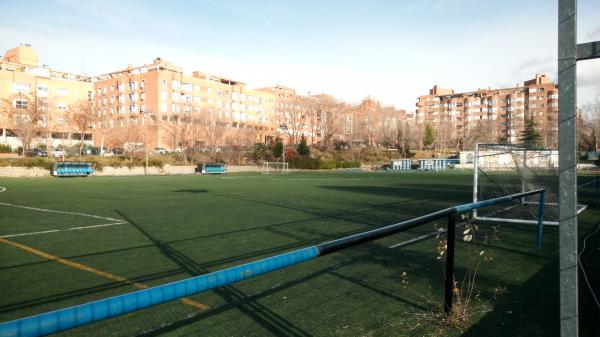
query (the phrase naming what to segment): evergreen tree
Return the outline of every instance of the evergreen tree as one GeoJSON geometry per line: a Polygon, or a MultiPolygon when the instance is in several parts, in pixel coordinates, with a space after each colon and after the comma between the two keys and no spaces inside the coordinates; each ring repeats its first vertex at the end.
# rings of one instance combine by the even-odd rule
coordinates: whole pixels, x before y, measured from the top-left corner
{"type": "Polygon", "coordinates": [[[424,144],[426,148],[430,148],[435,142],[436,140],[435,135],[435,131],[434,131],[432,126],[428,124],[426,126],[424,140],[424,144]]]}
{"type": "Polygon", "coordinates": [[[279,139],[278,138],[273,149],[273,155],[275,158],[279,158],[282,156],[284,149],[284,147],[282,141],[279,139]]]}
{"type": "Polygon", "coordinates": [[[310,148],[308,147],[306,138],[302,135],[300,143],[299,143],[296,148],[297,152],[300,156],[308,156],[310,153],[310,148]]]}
{"type": "Polygon", "coordinates": [[[520,140],[522,144],[529,148],[537,148],[542,147],[542,137],[541,133],[537,130],[537,126],[533,118],[529,118],[525,123],[525,127],[523,131],[522,136],[520,140]]]}

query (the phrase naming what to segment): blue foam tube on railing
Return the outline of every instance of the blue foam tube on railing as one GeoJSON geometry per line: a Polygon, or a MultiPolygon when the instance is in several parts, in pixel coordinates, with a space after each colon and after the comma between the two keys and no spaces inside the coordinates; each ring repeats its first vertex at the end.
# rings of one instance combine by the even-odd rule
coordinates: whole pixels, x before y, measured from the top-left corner
{"type": "Polygon", "coordinates": [[[155,287],[75,306],[7,322],[0,323],[0,337],[32,337],[43,336],[73,328],[149,307],[185,297],[218,287],[236,282],[316,258],[319,250],[316,246],[309,247],[253,262],[211,273],[182,280],[155,287]]]}

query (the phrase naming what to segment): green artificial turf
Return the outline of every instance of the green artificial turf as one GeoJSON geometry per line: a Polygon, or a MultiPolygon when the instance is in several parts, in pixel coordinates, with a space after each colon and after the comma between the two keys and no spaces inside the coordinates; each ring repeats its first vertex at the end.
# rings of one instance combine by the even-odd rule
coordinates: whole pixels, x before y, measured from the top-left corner
{"type": "MultiPolygon", "coordinates": [[[[0,236],[56,230],[64,231],[10,237],[6,239],[79,264],[150,286],[187,278],[411,218],[471,200],[472,176],[469,172],[372,173],[348,171],[344,172],[293,173],[286,175],[231,174],[224,176],[204,176],[0,179],[0,185],[8,190],[0,194],[0,203],[91,215],[121,220],[124,224],[64,232],[65,228],[106,224],[113,220],[0,205],[0,236]]],[[[443,288],[443,259],[437,259],[436,239],[428,239],[394,249],[389,246],[435,230],[433,223],[266,275],[189,297],[210,307],[203,311],[177,301],[63,333],[67,336],[111,335],[126,336],[137,334],[175,336],[414,336],[435,335],[439,327],[429,313],[439,311],[443,288]]],[[[546,227],[542,252],[534,250],[535,230],[533,226],[501,225],[498,240],[485,245],[483,238],[492,225],[482,225],[474,243],[462,242],[462,229],[457,230],[456,280],[461,283],[470,263],[483,251],[494,260],[482,263],[477,270],[474,313],[467,327],[436,334],[442,336],[558,336],[558,233],[556,228],[546,227]]],[[[50,260],[0,242],[0,322],[133,291],[136,287],[50,260]]],[[[581,233],[591,230],[600,217],[597,205],[580,216],[581,233]]],[[[594,328],[593,307],[585,298],[583,304],[590,314],[582,313],[584,336],[588,326],[594,328]]],[[[582,191],[580,202],[593,203],[593,186],[582,191]]],[[[593,250],[589,258],[599,255],[593,250]]]]}

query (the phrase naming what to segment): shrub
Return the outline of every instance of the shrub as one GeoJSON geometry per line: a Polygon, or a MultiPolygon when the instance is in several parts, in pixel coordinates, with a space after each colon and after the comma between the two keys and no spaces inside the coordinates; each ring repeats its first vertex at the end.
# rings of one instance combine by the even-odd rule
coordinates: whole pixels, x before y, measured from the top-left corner
{"type": "Polygon", "coordinates": [[[339,163],[335,160],[321,160],[319,164],[319,168],[322,169],[333,169],[337,168],[337,164],[339,163]]]}
{"type": "Polygon", "coordinates": [[[289,148],[285,150],[285,156],[286,160],[293,160],[298,157],[298,154],[294,148],[289,148]]]}
{"type": "Polygon", "coordinates": [[[276,158],[280,158],[282,155],[284,150],[284,146],[280,139],[275,144],[274,148],[273,149],[273,156],[276,158]]]}
{"type": "Polygon", "coordinates": [[[95,164],[95,170],[98,172],[102,172],[104,168],[104,163],[101,161],[96,161],[95,164]]]}
{"type": "Polygon", "coordinates": [[[11,153],[12,151],[12,149],[10,145],[6,144],[0,144],[0,153],[11,153]]]}
{"type": "Polygon", "coordinates": [[[357,160],[353,161],[338,161],[337,164],[337,168],[360,168],[361,164],[361,162],[357,160]]]}
{"type": "Polygon", "coordinates": [[[162,158],[158,157],[150,157],[149,160],[148,165],[150,166],[154,166],[162,169],[163,168],[165,164],[162,158]]]}
{"type": "Polygon", "coordinates": [[[267,147],[264,143],[256,143],[254,146],[253,152],[253,156],[255,160],[267,159],[270,156],[269,151],[267,147]]]}
{"type": "Polygon", "coordinates": [[[302,136],[301,139],[300,143],[297,145],[296,149],[299,155],[302,156],[306,156],[310,155],[310,149],[308,146],[307,142],[306,137],[302,136]]]}
{"type": "Polygon", "coordinates": [[[18,167],[24,167],[31,168],[36,167],[48,169],[52,169],[55,162],[46,158],[38,157],[27,157],[23,158],[19,158],[15,160],[11,161],[11,166],[18,167]]]}
{"type": "Polygon", "coordinates": [[[319,169],[320,162],[318,159],[307,157],[298,157],[294,159],[289,161],[289,164],[290,168],[297,169],[307,169],[314,170],[319,169]]]}

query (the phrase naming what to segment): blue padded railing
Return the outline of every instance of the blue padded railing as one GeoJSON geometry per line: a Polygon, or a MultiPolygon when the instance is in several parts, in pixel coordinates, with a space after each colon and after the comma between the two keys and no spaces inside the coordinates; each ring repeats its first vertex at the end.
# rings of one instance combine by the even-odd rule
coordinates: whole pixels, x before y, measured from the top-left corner
{"type": "MultiPolygon", "coordinates": [[[[104,299],[6,322],[0,324],[0,337],[32,337],[43,336],[77,327],[150,307],[196,294],[222,286],[231,284],[273,271],[294,265],[350,247],[404,231],[444,217],[452,219],[457,214],[534,195],[543,193],[543,189],[451,207],[416,218],[316,245],[203,275],[104,299]]],[[[452,272],[447,271],[447,280],[452,278],[452,272]]],[[[447,286],[446,293],[450,293],[452,288],[447,286]]],[[[543,205],[539,215],[543,218],[543,205]]],[[[452,220],[452,233],[454,233],[454,220],[452,220]]],[[[446,254],[450,257],[450,251],[446,254]]]]}

